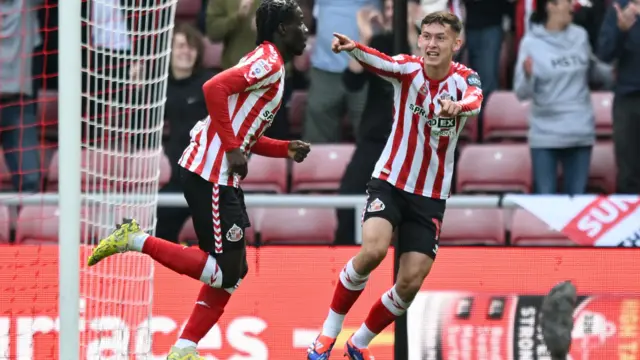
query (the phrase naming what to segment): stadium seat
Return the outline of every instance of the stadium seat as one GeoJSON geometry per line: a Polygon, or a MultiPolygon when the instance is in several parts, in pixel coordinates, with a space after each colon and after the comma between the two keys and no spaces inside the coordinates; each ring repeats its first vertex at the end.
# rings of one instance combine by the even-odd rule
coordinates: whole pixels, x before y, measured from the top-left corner
{"type": "Polygon", "coordinates": [[[613,92],[591,92],[591,98],[594,110],[595,117],[596,131],[597,136],[603,138],[611,138],[613,131],[612,112],[613,96],[613,92]]]}
{"type": "Polygon", "coordinates": [[[350,160],[355,147],[353,144],[323,144],[319,145],[313,145],[311,152],[305,161],[301,163],[294,163],[292,170],[292,192],[325,191],[337,191],[343,174],[350,160]]]}
{"type": "Polygon", "coordinates": [[[588,188],[593,191],[610,194],[616,192],[616,183],[617,169],[615,159],[613,143],[607,142],[597,143],[593,148],[591,159],[590,172],[588,188]]]}
{"type": "Polygon", "coordinates": [[[442,226],[442,231],[440,235],[440,245],[505,245],[505,231],[503,213],[502,209],[468,209],[452,208],[447,209],[442,226]]]}
{"type": "MultiPolygon", "coordinates": [[[[81,156],[82,167],[85,171],[82,178],[81,183],[83,191],[108,190],[121,183],[123,178],[125,186],[136,186],[144,180],[147,181],[152,177],[145,163],[150,162],[149,155],[143,155],[147,152],[140,152],[137,157],[136,154],[116,153],[105,151],[83,150],[81,156]]],[[[59,153],[55,152],[48,167],[47,180],[47,191],[54,191],[58,189],[59,175],[59,153]]],[[[156,152],[161,156],[160,165],[160,187],[169,181],[171,174],[171,166],[167,157],[161,152],[156,152]]]]}
{"type": "Polygon", "coordinates": [[[201,11],[202,5],[202,1],[196,0],[178,0],[176,7],[176,13],[175,15],[176,19],[185,20],[191,22],[195,20],[201,11]]]}
{"type": "Polygon", "coordinates": [[[223,48],[223,43],[214,43],[210,42],[207,38],[204,38],[204,49],[205,49],[203,61],[203,66],[208,69],[221,69],[221,59],[223,48]]]}
{"type": "Polygon", "coordinates": [[[264,210],[262,214],[255,222],[255,231],[259,233],[262,244],[323,244],[327,245],[333,243],[334,233],[336,226],[336,217],[334,209],[318,208],[269,208],[264,210]]]}
{"type": "MultiPolygon", "coordinates": [[[[198,245],[198,240],[193,224],[193,220],[190,216],[185,222],[178,236],[178,240],[180,243],[184,243],[192,245],[198,245]]],[[[253,227],[245,229],[245,239],[249,244],[253,244],[255,241],[255,233],[253,227]]]]}
{"type": "Polygon", "coordinates": [[[8,207],[0,204],[0,244],[4,244],[9,243],[10,239],[11,224],[11,219],[10,212],[8,207]]]}
{"type": "Polygon", "coordinates": [[[500,193],[509,192],[530,193],[532,185],[530,150],[526,144],[470,144],[462,148],[457,166],[456,188],[458,192],[473,193],[500,193]]]}
{"type": "MultiPolygon", "coordinates": [[[[45,205],[43,206],[24,206],[19,213],[16,226],[16,244],[56,244],[58,241],[59,217],[59,211],[57,206],[51,206],[45,205]]],[[[81,237],[86,237],[90,232],[90,228],[84,221],[81,225],[81,237]]],[[[87,209],[81,209],[82,213],[81,216],[86,219],[87,209]]],[[[81,238],[81,241],[85,242],[91,239],[81,238]]]]}
{"type": "Polygon", "coordinates": [[[463,129],[460,134],[460,143],[473,143],[478,141],[479,124],[477,116],[473,116],[468,118],[463,129]]]}
{"type": "Polygon", "coordinates": [[[301,134],[304,122],[307,100],[307,91],[301,91],[297,90],[293,91],[292,95],[287,105],[288,109],[288,118],[292,135],[293,134],[301,134]]]}
{"type": "Polygon", "coordinates": [[[160,156],[159,169],[159,189],[165,185],[170,181],[172,169],[169,159],[163,151],[155,151],[140,151],[130,155],[130,160],[124,162],[126,173],[126,179],[119,180],[118,183],[121,183],[125,186],[135,189],[139,188],[144,189],[145,184],[149,184],[156,175],[156,171],[149,168],[154,161],[153,156],[160,156]]]}
{"type": "Polygon", "coordinates": [[[520,102],[516,97],[514,93],[507,91],[495,91],[490,96],[485,105],[482,125],[483,139],[487,141],[515,140],[520,141],[526,140],[528,129],[528,122],[529,104],[526,102],[520,102]]]}
{"type": "Polygon", "coordinates": [[[519,208],[514,211],[512,220],[511,231],[511,244],[518,246],[575,246],[576,244],[570,240],[564,235],[559,232],[552,229],[545,223],[537,217],[524,209],[519,208]]]}
{"type": "Polygon", "coordinates": [[[287,180],[288,175],[287,166],[287,160],[278,158],[270,158],[256,155],[252,155],[249,164],[249,171],[247,176],[242,182],[243,191],[251,192],[283,193],[287,192],[287,180]]]}

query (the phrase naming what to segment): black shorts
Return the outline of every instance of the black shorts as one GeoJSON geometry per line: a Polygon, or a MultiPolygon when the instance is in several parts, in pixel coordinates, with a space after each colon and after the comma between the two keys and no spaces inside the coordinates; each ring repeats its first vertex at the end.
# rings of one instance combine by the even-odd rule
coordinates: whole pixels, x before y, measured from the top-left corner
{"type": "Polygon", "coordinates": [[[246,209],[243,191],[239,188],[211,183],[200,176],[185,169],[181,169],[181,178],[183,186],[184,195],[187,201],[193,220],[194,229],[198,238],[200,248],[215,257],[229,250],[245,249],[245,230],[251,226],[246,209]]]}
{"type": "Polygon", "coordinates": [[[387,182],[373,177],[367,185],[367,204],[363,211],[363,222],[372,217],[379,217],[388,220],[392,225],[398,236],[398,251],[402,253],[414,251],[425,254],[435,259],[438,248],[439,237],[446,204],[445,200],[435,199],[407,192],[399,189],[387,182]]]}

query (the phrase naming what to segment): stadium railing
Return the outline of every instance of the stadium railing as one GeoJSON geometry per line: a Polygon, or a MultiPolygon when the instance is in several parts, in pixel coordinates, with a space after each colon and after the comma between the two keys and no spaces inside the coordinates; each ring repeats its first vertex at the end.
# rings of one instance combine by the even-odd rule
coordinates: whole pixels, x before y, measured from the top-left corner
{"type": "MultiPolygon", "coordinates": [[[[361,211],[367,199],[364,195],[321,195],[299,194],[247,194],[245,198],[248,207],[313,208],[355,209],[354,219],[356,232],[356,242],[361,244],[361,229],[359,225],[361,220],[361,211]]],[[[159,194],[147,195],[92,193],[83,195],[83,200],[86,205],[93,203],[104,204],[106,199],[115,205],[123,203],[119,197],[125,197],[128,202],[138,202],[143,203],[149,200],[148,196],[158,196],[158,206],[183,207],[188,206],[182,194],[178,193],[170,194],[159,194]]],[[[498,195],[454,195],[447,202],[447,208],[514,208],[518,206],[509,199],[498,195]]],[[[34,205],[57,205],[60,199],[59,194],[54,193],[21,194],[15,193],[1,193],[0,198],[0,203],[9,206],[34,205]]]]}

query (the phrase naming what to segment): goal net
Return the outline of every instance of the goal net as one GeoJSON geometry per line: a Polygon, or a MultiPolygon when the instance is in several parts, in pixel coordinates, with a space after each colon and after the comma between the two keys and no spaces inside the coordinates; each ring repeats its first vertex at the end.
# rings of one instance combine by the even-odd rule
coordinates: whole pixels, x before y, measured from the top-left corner
{"type": "Polygon", "coordinates": [[[153,292],[153,263],[148,257],[129,253],[111,257],[91,269],[86,266],[86,260],[96,242],[108,235],[123,218],[135,218],[146,232],[154,232],[159,185],[170,176],[162,146],[163,114],[176,0],[82,0],[81,14],[69,17],[59,14],[58,0],[24,1],[1,3],[0,42],[0,125],[2,148],[0,156],[0,182],[4,192],[0,209],[0,250],[6,255],[0,276],[0,359],[58,359],[60,322],[58,300],[58,251],[65,252],[65,246],[58,247],[58,229],[66,225],[59,222],[60,212],[55,200],[57,191],[69,185],[69,179],[81,177],[80,188],[71,190],[84,200],[80,214],[80,284],[79,359],[145,359],[162,358],[162,354],[153,354],[151,347],[152,333],[161,329],[151,320],[153,292]],[[82,115],[74,126],[81,127],[82,141],[77,150],[81,158],[81,173],[70,173],[58,170],[69,160],[58,154],[58,145],[73,140],[73,131],[58,127],[58,106],[76,104],[82,115]],[[68,93],[78,94],[77,86],[58,78],[58,72],[66,66],[59,51],[63,46],[81,48],[81,98],[68,100],[68,93]],[[58,36],[58,29],[65,18],[75,20],[81,41],[58,36]],[[63,44],[71,40],[78,44],[63,44]]]}

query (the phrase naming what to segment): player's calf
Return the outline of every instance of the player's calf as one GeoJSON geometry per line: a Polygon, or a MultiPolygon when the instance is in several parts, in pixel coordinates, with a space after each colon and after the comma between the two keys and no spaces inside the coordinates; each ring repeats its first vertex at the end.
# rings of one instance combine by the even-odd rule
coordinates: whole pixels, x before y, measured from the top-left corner
{"type": "Polygon", "coordinates": [[[401,299],[408,302],[412,301],[420,290],[424,281],[430,272],[433,262],[432,258],[425,254],[414,252],[408,252],[402,254],[400,258],[400,266],[397,277],[395,287],[401,299]]]}

